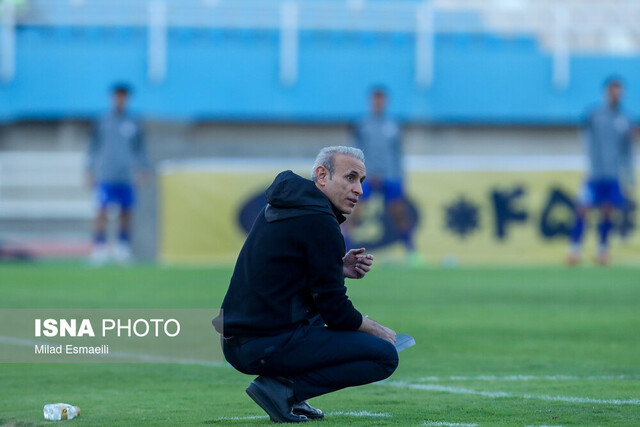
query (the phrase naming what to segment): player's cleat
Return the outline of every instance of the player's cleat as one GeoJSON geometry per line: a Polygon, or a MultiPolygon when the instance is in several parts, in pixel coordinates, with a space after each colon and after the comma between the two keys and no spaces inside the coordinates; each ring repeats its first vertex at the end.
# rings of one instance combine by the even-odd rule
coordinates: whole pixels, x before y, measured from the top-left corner
{"type": "Polygon", "coordinates": [[[566,265],[570,266],[574,266],[580,263],[581,259],[582,250],[580,245],[576,243],[572,243],[569,249],[569,252],[565,260],[566,265]]]}
{"type": "Polygon", "coordinates": [[[580,263],[581,258],[579,257],[581,256],[571,253],[569,254],[568,254],[565,260],[565,264],[568,266],[575,266],[580,263]]]}
{"type": "Polygon", "coordinates": [[[283,423],[296,423],[309,421],[308,416],[294,414],[292,411],[294,392],[291,383],[280,381],[272,377],[259,376],[252,382],[246,390],[247,394],[269,415],[271,421],[283,423]]]}
{"type": "Polygon", "coordinates": [[[128,244],[120,242],[116,245],[114,254],[114,258],[116,262],[122,265],[126,265],[131,263],[132,259],[132,252],[130,247],[128,244]]]}
{"type": "Polygon", "coordinates": [[[107,262],[109,258],[109,248],[104,244],[96,244],[93,249],[90,257],[90,261],[91,265],[95,267],[99,267],[104,266],[107,262]]]}
{"type": "Polygon", "coordinates": [[[296,415],[303,415],[311,420],[322,419],[324,418],[324,412],[321,410],[313,407],[306,401],[294,404],[292,408],[292,413],[296,415]]]}

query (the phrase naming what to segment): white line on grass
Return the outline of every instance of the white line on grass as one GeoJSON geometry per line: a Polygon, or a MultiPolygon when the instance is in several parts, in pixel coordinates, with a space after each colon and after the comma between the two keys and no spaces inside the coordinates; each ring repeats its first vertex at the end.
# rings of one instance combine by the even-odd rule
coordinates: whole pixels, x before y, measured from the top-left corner
{"type": "Polygon", "coordinates": [[[640,405],[640,399],[631,399],[627,400],[619,399],[600,399],[564,396],[534,395],[528,394],[520,395],[507,392],[496,392],[477,390],[433,384],[417,384],[400,381],[379,382],[380,385],[403,388],[458,394],[477,395],[495,398],[500,397],[516,398],[531,399],[549,401],[558,401],[576,403],[590,403],[620,405],[640,405]]]}
{"type": "Polygon", "coordinates": [[[339,411],[335,412],[330,412],[326,414],[332,416],[338,415],[343,416],[357,417],[376,418],[387,418],[393,416],[390,414],[365,411],[348,411],[346,412],[339,411]]]}
{"type": "Polygon", "coordinates": [[[619,375],[615,376],[611,375],[605,376],[586,376],[564,375],[513,375],[505,376],[483,375],[478,375],[476,376],[458,376],[440,377],[432,376],[419,378],[418,381],[425,382],[456,381],[521,381],[544,380],[554,381],[577,380],[615,380],[636,379],[640,378],[640,375],[619,375]]]}
{"type": "Polygon", "coordinates": [[[462,423],[440,422],[432,421],[428,421],[423,424],[425,426],[435,426],[456,427],[475,427],[479,425],[477,424],[462,423]]]}
{"type": "MultiPolygon", "coordinates": [[[[345,412],[342,411],[330,412],[325,415],[332,416],[362,417],[369,418],[387,418],[393,416],[390,414],[365,411],[349,411],[345,412]]],[[[263,416],[253,415],[255,416],[235,417],[220,417],[215,420],[220,421],[227,420],[234,421],[245,420],[262,419],[266,419],[269,417],[265,415],[263,416]]]]}
{"type": "Polygon", "coordinates": [[[234,417],[220,417],[215,420],[218,421],[236,421],[247,420],[262,419],[266,419],[270,418],[266,415],[262,416],[256,416],[258,415],[254,416],[234,417]]]}

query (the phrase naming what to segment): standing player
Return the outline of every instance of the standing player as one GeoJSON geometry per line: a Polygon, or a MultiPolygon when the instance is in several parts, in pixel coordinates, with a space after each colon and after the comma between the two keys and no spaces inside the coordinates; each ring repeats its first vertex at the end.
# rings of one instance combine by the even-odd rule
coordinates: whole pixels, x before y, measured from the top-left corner
{"type": "MultiPolygon", "coordinates": [[[[354,141],[356,146],[363,151],[367,159],[368,180],[363,183],[363,193],[358,211],[366,209],[366,203],[373,193],[380,193],[384,198],[385,208],[389,209],[393,222],[405,245],[410,263],[419,265],[423,262],[421,256],[415,249],[409,221],[409,214],[404,191],[401,142],[402,138],[401,125],[387,114],[387,91],[381,87],[374,87],[370,93],[370,114],[357,122],[354,131],[354,141]]],[[[356,210],[356,222],[358,216],[356,210]]]]}
{"type": "Polygon", "coordinates": [[[622,111],[621,102],[623,94],[623,84],[619,78],[609,78],[605,83],[606,99],[604,105],[591,112],[586,123],[585,134],[586,151],[588,156],[588,175],[577,204],[576,218],[571,234],[571,246],[567,261],[569,265],[574,265],[580,261],[582,240],[586,216],[590,208],[599,208],[601,216],[598,226],[599,244],[597,255],[597,262],[603,265],[609,263],[608,239],[613,226],[612,217],[615,210],[623,208],[631,194],[634,184],[632,145],[632,127],[630,119],[622,111]]]}
{"type": "Polygon", "coordinates": [[[134,181],[142,181],[147,164],[142,128],[140,124],[129,115],[127,107],[131,91],[127,85],[119,84],[112,88],[112,111],[95,122],[88,152],[88,183],[96,191],[98,210],[94,225],[94,245],[91,261],[96,265],[104,264],[108,260],[109,250],[107,243],[107,209],[109,205],[116,205],[119,209],[119,229],[114,254],[116,261],[123,263],[129,262],[132,256],[130,243],[131,239],[131,215],[135,200],[134,181]]]}

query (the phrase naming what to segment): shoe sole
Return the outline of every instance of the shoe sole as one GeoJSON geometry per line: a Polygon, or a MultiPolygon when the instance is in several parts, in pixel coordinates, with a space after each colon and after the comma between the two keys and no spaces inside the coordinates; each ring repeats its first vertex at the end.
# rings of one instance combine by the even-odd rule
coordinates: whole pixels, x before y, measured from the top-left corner
{"type": "MultiPolygon", "coordinates": [[[[294,421],[289,420],[280,418],[278,414],[274,414],[272,410],[263,403],[263,399],[266,400],[265,397],[259,389],[251,384],[246,390],[246,392],[252,400],[262,408],[269,416],[271,421],[281,423],[294,423],[294,421]]],[[[305,422],[309,420],[302,420],[297,422],[305,422]]]]}
{"type": "Polygon", "coordinates": [[[295,411],[295,410],[291,412],[295,415],[301,415],[305,416],[310,420],[317,420],[324,419],[324,414],[320,415],[312,415],[308,413],[300,411],[295,411]]]}

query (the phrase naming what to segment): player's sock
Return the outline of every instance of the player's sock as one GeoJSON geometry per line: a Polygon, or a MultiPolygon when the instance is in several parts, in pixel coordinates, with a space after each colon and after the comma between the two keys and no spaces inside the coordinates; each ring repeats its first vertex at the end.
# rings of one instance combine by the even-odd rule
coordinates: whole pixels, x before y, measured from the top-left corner
{"type": "Polygon", "coordinates": [[[608,239],[610,232],[613,227],[613,222],[609,219],[602,219],[598,225],[598,229],[600,246],[606,248],[608,245],[608,239]]]}
{"type": "Polygon", "coordinates": [[[130,242],[130,231],[127,229],[120,229],[118,236],[118,238],[119,242],[128,245],[130,242]]]}
{"type": "Polygon", "coordinates": [[[581,247],[582,235],[583,237],[585,219],[581,216],[576,216],[575,221],[570,233],[570,246],[568,255],[566,260],[567,264],[572,266],[577,264],[580,261],[582,248],[581,247]]]}
{"type": "Polygon", "coordinates": [[[608,246],[605,244],[600,244],[598,248],[598,251],[596,257],[596,262],[601,265],[608,265],[610,260],[608,246]]]}
{"type": "Polygon", "coordinates": [[[109,255],[109,249],[107,245],[106,231],[97,231],[94,235],[94,243],[92,252],[90,257],[90,261],[92,265],[98,267],[104,265],[108,261],[109,255]]]}
{"type": "Polygon", "coordinates": [[[118,243],[115,249],[115,259],[118,263],[123,264],[129,264],[132,260],[132,252],[130,244],[130,234],[129,230],[121,229],[118,235],[118,243]]]}
{"type": "Polygon", "coordinates": [[[94,243],[96,246],[105,245],[106,243],[106,232],[104,231],[98,231],[94,233],[94,243]]]}
{"type": "Polygon", "coordinates": [[[574,224],[570,234],[570,239],[572,246],[580,245],[582,238],[584,230],[585,219],[581,216],[577,216],[574,224]]]}

